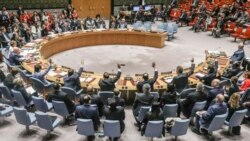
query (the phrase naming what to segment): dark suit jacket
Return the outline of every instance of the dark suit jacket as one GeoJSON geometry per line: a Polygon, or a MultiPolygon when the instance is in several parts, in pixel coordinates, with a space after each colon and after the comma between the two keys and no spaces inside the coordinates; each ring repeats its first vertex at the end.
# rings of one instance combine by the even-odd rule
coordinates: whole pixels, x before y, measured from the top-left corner
{"type": "Polygon", "coordinates": [[[231,84],[231,85],[228,92],[228,97],[230,98],[233,93],[237,92],[241,91],[240,90],[237,84],[231,84]]]}
{"type": "Polygon", "coordinates": [[[179,93],[183,91],[184,89],[188,87],[188,77],[193,74],[195,66],[195,64],[191,64],[191,68],[189,72],[187,73],[182,73],[174,77],[172,83],[173,83],[175,87],[177,92],[179,93]]]}
{"type": "Polygon", "coordinates": [[[149,84],[151,87],[151,91],[153,91],[153,86],[156,81],[158,77],[158,71],[155,71],[154,73],[154,77],[151,79],[146,80],[148,81],[141,81],[137,83],[137,88],[138,92],[142,93],[143,91],[143,85],[145,84],[149,84]]]}
{"type": "Polygon", "coordinates": [[[99,95],[95,94],[91,94],[90,97],[91,95],[91,104],[96,104],[98,108],[99,114],[99,116],[102,116],[103,114],[103,110],[104,104],[99,95]]]}
{"type": "Polygon", "coordinates": [[[238,49],[238,50],[234,52],[234,53],[231,57],[230,59],[234,62],[236,61],[240,61],[244,58],[245,54],[243,49],[238,49]]]}
{"type": "Polygon", "coordinates": [[[230,79],[232,76],[235,76],[242,70],[239,68],[232,69],[234,68],[230,69],[227,69],[229,70],[222,75],[222,76],[230,79]]]}
{"type": "Polygon", "coordinates": [[[75,105],[70,99],[67,94],[61,91],[55,91],[55,92],[48,95],[48,102],[52,102],[52,100],[60,101],[64,102],[69,112],[69,113],[73,113],[75,110],[75,105]]]}
{"type": "Polygon", "coordinates": [[[181,109],[185,117],[186,116],[188,118],[190,117],[192,110],[192,109],[197,101],[198,102],[199,102],[207,100],[207,96],[206,94],[202,92],[196,91],[197,92],[190,93],[184,101],[182,101],[181,105],[181,109]]]}
{"type": "Polygon", "coordinates": [[[83,104],[85,105],[80,105],[76,107],[75,116],[76,120],[77,118],[86,119],[92,119],[92,122],[93,120],[95,130],[98,130],[98,127],[100,123],[98,112],[96,108],[96,107],[91,106],[88,104],[83,104]]]}
{"type": "Polygon", "coordinates": [[[151,106],[152,103],[154,99],[154,96],[149,94],[148,95],[144,94],[142,95],[138,95],[135,99],[133,106],[133,112],[134,116],[137,116],[139,111],[142,106],[151,106]]]}
{"type": "Polygon", "coordinates": [[[125,105],[125,100],[123,98],[116,96],[112,97],[114,98],[109,98],[108,101],[113,100],[114,100],[117,106],[119,106],[124,107],[125,105]]]}
{"type": "Polygon", "coordinates": [[[162,107],[166,104],[176,104],[177,97],[176,94],[167,92],[164,92],[162,96],[161,97],[160,102],[162,107]]]}
{"type": "Polygon", "coordinates": [[[100,90],[103,91],[113,91],[115,87],[115,84],[119,79],[121,75],[121,71],[118,71],[118,72],[114,78],[102,79],[100,79],[99,84],[100,90]]]}
{"type": "Polygon", "coordinates": [[[21,55],[19,55],[13,52],[11,52],[9,56],[9,60],[8,58],[10,65],[16,66],[19,65],[21,65],[21,62],[24,60],[21,55]]]}
{"type": "Polygon", "coordinates": [[[207,112],[203,113],[201,118],[200,119],[200,123],[201,127],[208,127],[215,116],[218,115],[225,114],[227,111],[227,107],[226,103],[221,104],[215,103],[217,104],[212,105],[208,108],[207,112]]]}
{"type": "Polygon", "coordinates": [[[4,48],[10,45],[9,44],[9,43],[6,39],[5,37],[8,37],[6,38],[9,38],[7,34],[5,33],[1,33],[0,34],[0,42],[3,48],[4,48]],[[5,35],[6,36],[4,37],[4,35],[2,35],[5,34],[5,35]]]}
{"type": "Polygon", "coordinates": [[[120,124],[120,129],[122,134],[123,130],[124,132],[125,126],[124,122],[125,116],[124,108],[122,107],[117,107],[116,110],[112,111],[110,109],[106,108],[105,107],[104,114],[107,120],[119,120],[120,124]]]}
{"type": "Polygon", "coordinates": [[[79,71],[70,76],[64,78],[64,86],[67,87],[74,89],[76,91],[80,90],[81,89],[79,77],[80,77],[82,72],[83,72],[83,68],[81,66],[79,70],[79,71]]]}

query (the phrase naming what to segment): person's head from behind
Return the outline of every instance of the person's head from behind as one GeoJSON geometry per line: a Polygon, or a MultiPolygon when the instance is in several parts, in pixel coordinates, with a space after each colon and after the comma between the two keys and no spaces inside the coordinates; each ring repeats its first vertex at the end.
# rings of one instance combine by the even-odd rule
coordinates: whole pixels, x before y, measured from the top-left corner
{"type": "Polygon", "coordinates": [[[109,73],[108,72],[104,72],[103,77],[104,79],[108,79],[109,77],[109,73]]]}
{"type": "Polygon", "coordinates": [[[73,69],[69,69],[68,72],[68,76],[72,76],[74,74],[74,70],[73,69]]]}
{"type": "Polygon", "coordinates": [[[41,65],[40,64],[36,64],[34,67],[34,71],[36,72],[40,72],[41,68],[41,65]]]}
{"type": "Polygon", "coordinates": [[[147,81],[149,78],[149,74],[148,73],[144,73],[142,77],[144,81],[147,81]]]}
{"type": "Polygon", "coordinates": [[[228,104],[229,104],[231,108],[239,108],[240,104],[240,94],[238,93],[233,93],[230,98],[228,102],[228,104]]]}
{"type": "Polygon", "coordinates": [[[80,101],[78,102],[82,105],[85,104],[89,104],[90,103],[91,97],[88,95],[81,95],[80,97],[80,101]]]}
{"type": "Polygon", "coordinates": [[[237,84],[238,80],[238,77],[237,76],[233,76],[233,78],[232,76],[230,80],[232,84],[237,84]]]}
{"type": "Polygon", "coordinates": [[[203,92],[204,88],[204,87],[203,83],[199,82],[200,83],[197,83],[196,87],[196,91],[201,92],[203,92]]]}
{"type": "Polygon", "coordinates": [[[176,71],[177,74],[179,74],[183,73],[183,67],[181,66],[177,66],[176,71]]]}
{"type": "Polygon", "coordinates": [[[16,78],[16,80],[15,78],[13,82],[15,87],[22,87],[23,86],[23,82],[21,78],[16,78]]]}
{"type": "Polygon", "coordinates": [[[16,46],[16,41],[11,41],[10,43],[11,47],[16,47],[17,45],[16,46]]]}
{"type": "Polygon", "coordinates": [[[117,96],[117,98],[120,94],[120,93],[119,89],[115,88],[113,91],[115,96],[117,96]]]}
{"type": "Polygon", "coordinates": [[[13,52],[18,55],[20,54],[20,49],[17,47],[13,47],[13,52]]]}
{"type": "Polygon", "coordinates": [[[86,89],[87,94],[92,94],[94,91],[94,89],[92,85],[88,85],[86,89]]]}
{"type": "Polygon", "coordinates": [[[243,43],[239,43],[238,48],[239,49],[243,49],[244,48],[244,44],[243,43]]]}
{"type": "Polygon", "coordinates": [[[216,102],[219,104],[223,104],[224,100],[224,95],[222,94],[218,94],[216,97],[216,102]]]}
{"type": "Polygon", "coordinates": [[[16,76],[16,75],[18,72],[19,71],[15,68],[12,68],[10,73],[11,73],[12,76],[16,76]]]}
{"type": "Polygon", "coordinates": [[[149,94],[151,90],[151,86],[147,83],[143,85],[143,93],[145,94],[149,94]]]}
{"type": "Polygon", "coordinates": [[[220,80],[218,79],[213,79],[211,83],[211,86],[215,88],[221,87],[220,86],[220,80]]]}
{"type": "Polygon", "coordinates": [[[245,72],[244,76],[246,79],[250,79],[250,71],[246,71],[248,72],[245,72]]]}
{"type": "Polygon", "coordinates": [[[114,99],[110,99],[109,101],[110,111],[114,111],[117,107],[117,104],[115,100],[114,99]]]}
{"type": "Polygon", "coordinates": [[[61,86],[59,83],[55,83],[54,82],[53,87],[55,91],[59,91],[61,86]]]}
{"type": "Polygon", "coordinates": [[[172,84],[168,84],[167,87],[167,92],[172,93],[176,92],[175,91],[175,86],[172,84]]]}
{"type": "Polygon", "coordinates": [[[152,103],[151,112],[154,113],[159,113],[160,111],[160,103],[158,102],[154,102],[152,103]]]}

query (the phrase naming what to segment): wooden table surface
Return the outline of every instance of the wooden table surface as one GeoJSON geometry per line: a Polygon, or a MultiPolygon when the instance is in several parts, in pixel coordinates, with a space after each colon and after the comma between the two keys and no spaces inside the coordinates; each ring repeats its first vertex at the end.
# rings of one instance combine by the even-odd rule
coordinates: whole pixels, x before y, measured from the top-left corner
{"type": "MultiPolygon", "coordinates": [[[[81,47],[85,47],[95,45],[119,44],[134,45],[140,45],[145,46],[163,48],[164,44],[166,33],[151,33],[145,32],[123,31],[102,31],[98,32],[89,32],[71,33],[63,35],[60,35],[49,40],[49,38],[37,41],[36,47],[38,52],[40,53],[38,58],[29,61],[22,64],[23,68],[32,73],[34,70],[34,65],[38,63],[42,64],[42,69],[46,69],[48,67],[48,63],[46,59],[53,55],[63,51],[81,47]]],[[[134,93],[136,90],[136,82],[142,80],[142,76],[138,75],[133,76],[130,78],[125,77],[123,74],[116,84],[116,87],[122,91],[125,95],[125,98],[128,99],[134,98],[134,93]]],[[[83,72],[80,79],[81,81],[81,86],[84,88],[89,85],[91,85],[98,90],[99,88],[98,81],[102,78],[102,74],[97,73],[93,72],[83,72]]],[[[67,74],[68,68],[61,66],[57,66],[55,71],[53,68],[46,76],[48,80],[56,82],[63,84],[63,79],[67,74]]],[[[167,83],[164,78],[170,78],[176,76],[175,72],[161,72],[154,86],[154,89],[161,92],[167,88],[167,83]]],[[[195,76],[195,72],[204,72],[204,68],[206,68],[208,61],[215,59],[214,57],[209,57],[206,53],[206,59],[202,62],[196,66],[194,73],[189,79],[189,85],[194,86],[200,81],[195,76]]],[[[224,72],[229,64],[229,59],[225,55],[216,57],[219,63],[219,72],[224,72]]],[[[189,71],[189,68],[188,68],[183,71],[189,71]]]]}

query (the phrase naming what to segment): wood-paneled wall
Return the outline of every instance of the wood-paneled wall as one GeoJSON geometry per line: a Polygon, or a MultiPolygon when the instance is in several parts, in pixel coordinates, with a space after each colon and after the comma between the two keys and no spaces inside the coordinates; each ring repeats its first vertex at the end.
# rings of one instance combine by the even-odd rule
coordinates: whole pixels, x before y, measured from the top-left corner
{"type": "Polygon", "coordinates": [[[111,13],[111,0],[72,0],[72,4],[73,6],[77,11],[80,17],[80,18],[84,18],[88,16],[94,17],[98,14],[101,14],[101,17],[109,18],[111,13]]]}

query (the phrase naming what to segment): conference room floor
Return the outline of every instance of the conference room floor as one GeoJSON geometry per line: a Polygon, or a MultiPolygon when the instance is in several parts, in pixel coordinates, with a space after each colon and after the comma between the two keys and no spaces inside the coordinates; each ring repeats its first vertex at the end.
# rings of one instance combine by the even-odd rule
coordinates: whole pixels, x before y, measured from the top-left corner
{"type": "MultiPolygon", "coordinates": [[[[17,123],[13,113],[10,117],[5,118],[5,121],[1,124],[0,125],[0,140],[3,141],[34,141],[47,140],[44,136],[45,136],[46,132],[45,130],[41,129],[36,125],[34,125],[30,126],[31,133],[28,133],[30,134],[25,133],[25,126],[23,126],[17,123]]],[[[126,127],[124,132],[119,140],[120,141],[147,141],[150,139],[148,138],[140,135],[140,133],[134,125],[135,120],[134,119],[132,113],[131,107],[129,107],[125,110],[126,114],[125,123],[126,127]]],[[[64,125],[65,126],[60,126],[57,128],[52,132],[52,136],[49,140],[58,141],[86,141],[85,137],[78,134],[77,134],[76,130],[76,126],[72,126],[64,125]]],[[[249,131],[249,124],[247,125],[242,125],[241,134],[240,136],[230,136],[226,135],[226,132],[228,128],[225,126],[222,130],[214,132],[215,140],[227,141],[238,140],[245,141],[249,140],[250,136],[249,131]]],[[[179,141],[205,141],[206,139],[205,137],[194,134],[191,130],[191,128],[189,128],[187,134],[178,138],[179,141]]],[[[154,138],[154,141],[171,141],[175,137],[171,136],[167,132],[166,137],[160,138],[154,138]]],[[[96,141],[108,141],[107,137],[102,138],[96,137],[96,141]]],[[[99,131],[102,131],[101,127],[99,131]]]]}
{"type": "MultiPolygon", "coordinates": [[[[241,41],[233,42],[233,37],[228,37],[228,35],[224,35],[220,38],[215,38],[208,35],[212,32],[203,32],[195,33],[189,30],[191,27],[180,27],[177,34],[175,34],[175,38],[170,41],[166,41],[165,47],[160,49],[156,48],[152,48],[139,46],[123,45],[107,45],[87,47],[80,48],[67,51],[56,54],[52,58],[55,63],[73,68],[78,69],[80,64],[80,60],[84,58],[84,66],[86,70],[100,73],[107,72],[105,71],[111,72],[112,70],[116,71],[116,63],[123,63],[127,65],[122,68],[124,75],[129,75],[133,76],[134,74],[147,72],[151,74],[153,73],[151,66],[152,61],[155,61],[159,72],[166,72],[171,71],[177,67],[175,66],[181,65],[185,67],[190,67],[190,60],[193,56],[196,64],[203,62],[205,59],[205,50],[218,50],[225,51],[230,57],[237,48],[238,44],[241,41]]],[[[250,42],[246,41],[245,50],[247,57],[249,57],[250,51],[250,42]]]]}

